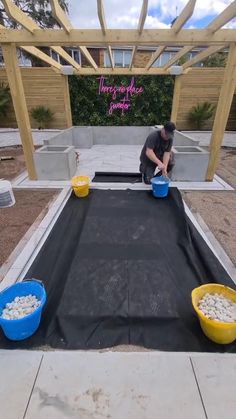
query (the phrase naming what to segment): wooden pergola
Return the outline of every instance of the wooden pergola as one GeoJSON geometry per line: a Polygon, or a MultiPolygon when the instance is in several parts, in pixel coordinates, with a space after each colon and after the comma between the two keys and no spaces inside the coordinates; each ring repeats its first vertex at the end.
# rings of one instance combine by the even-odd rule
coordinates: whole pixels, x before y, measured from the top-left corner
{"type": "MultiPolygon", "coordinates": [[[[2,0],[7,14],[20,25],[23,29],[8,29],[0,24],[0,41],[17,121],[21,137],[29,178],[33,180],[37,178],[33,157],[34,149],[30,123],[23,86],[22,79],[17,57],[17,48],[20,48],[42,60],[51,66],[54,71],[63,73],[63,66],[36,47],[47,46],[57,53],[74,68],[74,74],[83,75],[116,75],[120,74],[135,75],[165,75],[170,74],[172,65],[195,47],[201,47],[205,49],[183,65],[183,74],[189,72],[194,64],[223,49],[227,49],[228,56],[214,121],[210,146],[209,162],[206,180],[211,181],[214,176],[218,162],[220,150],[236,85],[236,29],[222,29],[223,26],[236,16],[236,0],[235,0],[204,29],[183,29],[184,25],[193,14],[196,0],[189,0],[184,8],[170,29],[143,29],[148,9],[148,0],[143,0],[137,29],[108,29],[106,22],[102,0],[97,0],[97,10],[101,29],[74,29],[69,19],[60,6],[57,0],[50,0],[53,14],[61,29],[42,29],[10,0],[2,0]],[[130,66],[126,68],[115,68],[112,53],[112,47],[133,47],[130,66]],[[144,68],[138,68],[133,65],[135,55],[139,46],[150,47],[155,47],[156,51],[144,68]],[[98,67],[87,48],[98,47],[107,48],[111,66],[107,68],[98,67]],[[166,48],[175,46],[182,48],[162,67],[152,67],[153,64],[166,48]],[[78,47],[89,63],[91,67],[81,67],[62,47],[78,47]]],[[[171,119],[176,122],[182,75],[176,76],[172,109],[171,119]]]]}

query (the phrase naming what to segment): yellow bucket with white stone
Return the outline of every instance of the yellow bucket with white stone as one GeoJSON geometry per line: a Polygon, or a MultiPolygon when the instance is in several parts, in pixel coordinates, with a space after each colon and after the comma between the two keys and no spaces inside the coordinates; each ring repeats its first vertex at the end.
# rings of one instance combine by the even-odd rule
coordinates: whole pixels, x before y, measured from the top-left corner
{"type": "Polygon", "coordinates": [[[89,184],[90,180],[88,176],[74,176],[71,180],[71,184],[73,189],[76,196],[80,198],[82,197],[86,197],[89,193],[89,184]]]}
{"type": "Polygon", "coordinates": [[[214,342],[220,344],[228,344],[233,342],[236,338],[236,322],[232,323],[220,322],[216,320],[212,320],[206,317],[203,312],[199,308],[199,302],[203,297],[206,293],[213,294],[217,293],[222,295],[236,304],[236,291],[233,289],[224,285],[219,284],[209,283],[196,288],[192,291],[191,295],[192,299],[192,304],[198,316],[202,330],[207,337],[214,342]]]}

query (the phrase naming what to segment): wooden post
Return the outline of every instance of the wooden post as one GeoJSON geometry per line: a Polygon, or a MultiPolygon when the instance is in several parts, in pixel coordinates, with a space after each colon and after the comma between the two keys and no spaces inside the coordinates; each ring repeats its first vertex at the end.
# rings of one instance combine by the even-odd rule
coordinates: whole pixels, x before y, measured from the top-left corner
{"type": "Polygon", "coordinates": [[[69,89],[68,76],[62,75],[63,79],[63,81],[64,87],[63,85],[64,96],[65,112],[67,128],[71,127],[72,125],[72,121],[71,106],[69,89]]]}
{"type": "Polygon", "coordinates": [[[2,45],[2,49],[6,70],[7,76],[12,98],[14,108],[23,148],[28,174],[31,180],[36,180],[37,178],[34,162],[33,155],[34,148],[29,117],[24,91],[20,69],[18,65],[17,52],[15,44],[6,44],[2,45]]]}
{"type": "Polygon", "coordinates": [[[182,76],[176,76],[175,79],[174,91],[173,96],[172,104],[171,121],[175,123],[176,125],[178,112],[179,107],[179,103],[181,87],[182,76]]]}
{"type": "Polygon", "coordinates": [[[221,145],[223,140],[225,130],[231,106],[236,84],[236,44],[232,44],[229,49],[227,64],[225,70],[221,89],[216,111],[213,127],[210,146],[210,153],[207,173],[206,178],[207,181],[212,181],[218,164],[221,145]]]}

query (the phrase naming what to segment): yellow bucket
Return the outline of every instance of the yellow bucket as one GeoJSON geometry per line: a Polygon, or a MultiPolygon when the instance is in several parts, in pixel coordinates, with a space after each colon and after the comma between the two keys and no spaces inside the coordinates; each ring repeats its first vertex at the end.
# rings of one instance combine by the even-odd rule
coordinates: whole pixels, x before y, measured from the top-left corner
{"type": "Polygon", "coordinates": [[[236,338],[236,322],[234,323],[219,322],[215,320],[208,319],[198,307],[198,304],[202,297],[207,293],[212,294],[217,293],[222,295],[232,301],[236,303],[236,291],[226,286],[219,284],[209,283],[196,288],[192,292],[191,296],[193,306],[199,318],[200,324],[203,331],[206,336],[211,340],[216,343],[221,344],[228,344],[233,342],[236,338]]]}
{"type": "Polygon", "coordinates": [[[76,196],[81,198],[82,197],[86,197],[89,193],[89,182],[90,180],[88,176],[74,176],[71,180],[71,184],[73,189],[76,196]]]}

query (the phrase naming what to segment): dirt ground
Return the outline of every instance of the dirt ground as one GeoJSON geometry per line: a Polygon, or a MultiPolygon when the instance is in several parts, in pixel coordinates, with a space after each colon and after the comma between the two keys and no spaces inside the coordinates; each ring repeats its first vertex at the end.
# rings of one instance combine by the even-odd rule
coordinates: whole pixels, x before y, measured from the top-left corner
{"type": "MultiPolygon", "coordinates": [[[[198,212],[232,260],[236,265],[236,191],[186,191],[181,193],[186,202],[193,211],[198,212]]],[[[40,190],[28,191],[30,190],[17,190],[15,193],[17,204],[11,208],[0,211],[0,264],[5,260],[21,238],[43,209],[47,210],[47,206],[52,197],[52,191],[40,190]]],[[[0,148],[0,156],[13,156],[15,160],[0,161],[0,178],[6,178],[10,180],[17,176],[25,169],[24,158],[21,145],[16,147],[0,148]]],[[[216,173],[236,189],[236,149],[222,148],[219,167],[216,173]]]]}
{"type": "Polygon", "coordinates": [[[8,208],[1,208],[0,213],[0,267],[7,259],[18,243],[39,215],[41,220],[47,212],[50,201],[58,194],[58,190],[47,190],[41,189],[35,190],[28,189],[24,190],[14,190],[14,195],[17,203],[13,206],[8,208]]]}
{"type": "MultiPolygon", "coordinates": [[[[186,191],[181,194],[192,211],[198,212],[222,246],[235,265],[236,263],[236,191],[186,191]]],[[[218,175],[232,186],[236,188],[236,149],[222,148],[220,162],[217,172],[218,175]]]]}

